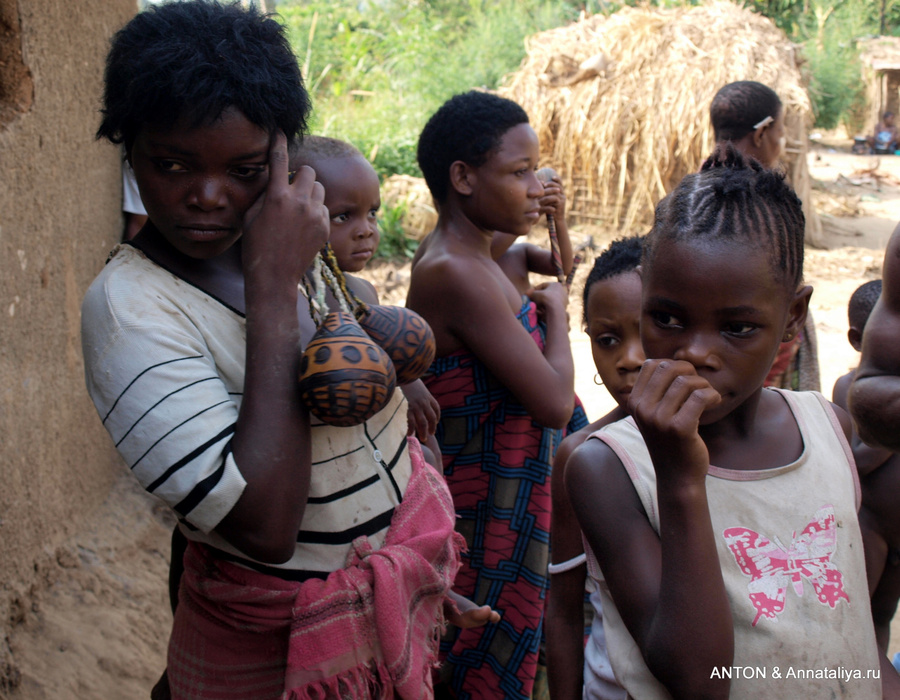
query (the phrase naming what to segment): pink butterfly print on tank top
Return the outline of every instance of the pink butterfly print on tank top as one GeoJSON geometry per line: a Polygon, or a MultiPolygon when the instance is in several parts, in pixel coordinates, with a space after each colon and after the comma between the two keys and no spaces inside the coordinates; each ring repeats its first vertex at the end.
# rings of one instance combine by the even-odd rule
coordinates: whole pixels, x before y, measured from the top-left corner
{"type": "Polygon", "coordinates": [[[762,616],[774,619],[784,610],[786,590],[790,582],[798,596],[804,595],[803,577],[807,579],[812,586],[820,602],[834,609],[840,600],[850,601],[842,586],[842,575],[831,561],[836,545],[836,531],[833,505],[821,507],[799,535],[792,533],[790,546],[786,548],[777,538],[773,541],[749,528],[734,527],[724,530],[723,536],[741,571],[751,579],[748,585],[749,599],[758,612],[752,624],[754,627],[762,616]]]}

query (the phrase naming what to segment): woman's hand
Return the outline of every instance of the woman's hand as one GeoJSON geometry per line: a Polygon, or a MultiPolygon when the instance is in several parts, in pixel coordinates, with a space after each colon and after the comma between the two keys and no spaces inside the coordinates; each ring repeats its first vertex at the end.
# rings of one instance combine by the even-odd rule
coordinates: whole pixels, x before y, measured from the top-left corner
{"type": "Polygon", "coordinates": [[[568,291],[565,285],[558,282],[545,282],[534,287],[529,293],[530,299],[536,303],[539,313],[544,314],[549,310],[556,311],[565,312],[567,307],[568,299],[568,291]]]}
{"type": "Polygon", "coordinates": [[[280,132],[272,138],[269,154],[269,179],[265,190],[245,215],[242,251],[244,274],[249,279],[275,280],[288,279],[297,284],[317,253],[327,243],[330,227],[329,213],[324,204],[324,188],[315,178],[315,171],[303,165],[289,182],[287,143],[286,137],[280,132]]]}
{"type": "Polygon", "coordinates": [[[544,195],[539,199],[540,211],[541,215],[548,215],[557,218],[565,218],[566,197],[560,180],[558,175],[554,175],[553,178],[544,184],[544,195]]]}

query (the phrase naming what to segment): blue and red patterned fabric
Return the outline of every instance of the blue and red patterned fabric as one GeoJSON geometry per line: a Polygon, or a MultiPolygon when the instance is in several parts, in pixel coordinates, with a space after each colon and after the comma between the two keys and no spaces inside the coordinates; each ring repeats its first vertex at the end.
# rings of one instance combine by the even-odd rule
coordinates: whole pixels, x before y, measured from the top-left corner
{"type": "MultiPolygon", "coordinates": [[[[443,456],[444,471],[457,513],[457,528],[469,545],[453,589],[481,605],[487,604],[502,614],[501,622],[469,630],[450,629],[441,644],[442,676],[459,700],[471,698],[530,698],[541,640],[543,609],[548,580],[550,513],[550,475],[552,458],[563,431],[547,428],[533,421],[518,400],[470,352],[463,350],[435,360],[423,381],[441,405],[441,419],[437,434],[443,456]]],[[[542,349],[543,342],[535,305],[526,300],[517,317],[542,349]]]]}

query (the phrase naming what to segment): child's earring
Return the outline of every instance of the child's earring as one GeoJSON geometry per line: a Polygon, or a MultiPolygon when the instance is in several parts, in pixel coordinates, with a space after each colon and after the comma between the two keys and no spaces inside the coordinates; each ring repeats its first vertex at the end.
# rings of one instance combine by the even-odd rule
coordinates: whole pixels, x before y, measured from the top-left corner
{"type": "Polygon", "coordinates": [[[784,343],[791,342],[794,338],[794,334],[789,331],[785,332],[785,333],[781,342],[784,343]]]}
{"type": "Polygon", "coordinates": [[[601,377],[600,377],[599,373],[595,373],[595,374],[593,378],[593,382],[598,386],[603,386],[604,384],[601,377]]]}

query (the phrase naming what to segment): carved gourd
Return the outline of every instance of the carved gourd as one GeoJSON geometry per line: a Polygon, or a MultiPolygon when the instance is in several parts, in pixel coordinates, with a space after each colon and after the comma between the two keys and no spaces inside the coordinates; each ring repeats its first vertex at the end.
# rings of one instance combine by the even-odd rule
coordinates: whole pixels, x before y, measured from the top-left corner
{"type": "Polygon", "coordinates": [[[406,384],[420,378],[427,370],[433,361],[436,353],[436,346],[434,334],[427,322],[416,312],[404,307],[392,306],[378,306],[373,305],[365,308],[359,315],[359,323],[363,330],[380,346],[385,350],[393,362],[399,384],[406,384]]]}
{"type": "Polygon", "coordinates": [[[363,331],[352,314],[344,312],[332,312],[327,315],[306,348],[301,361],[299,382],[302,401],[312,414],[329,425],[347,427],[362,423],[384,408],[390,400],[396,387],[396,373],[392,362],[384,350],[363,331]]]}

